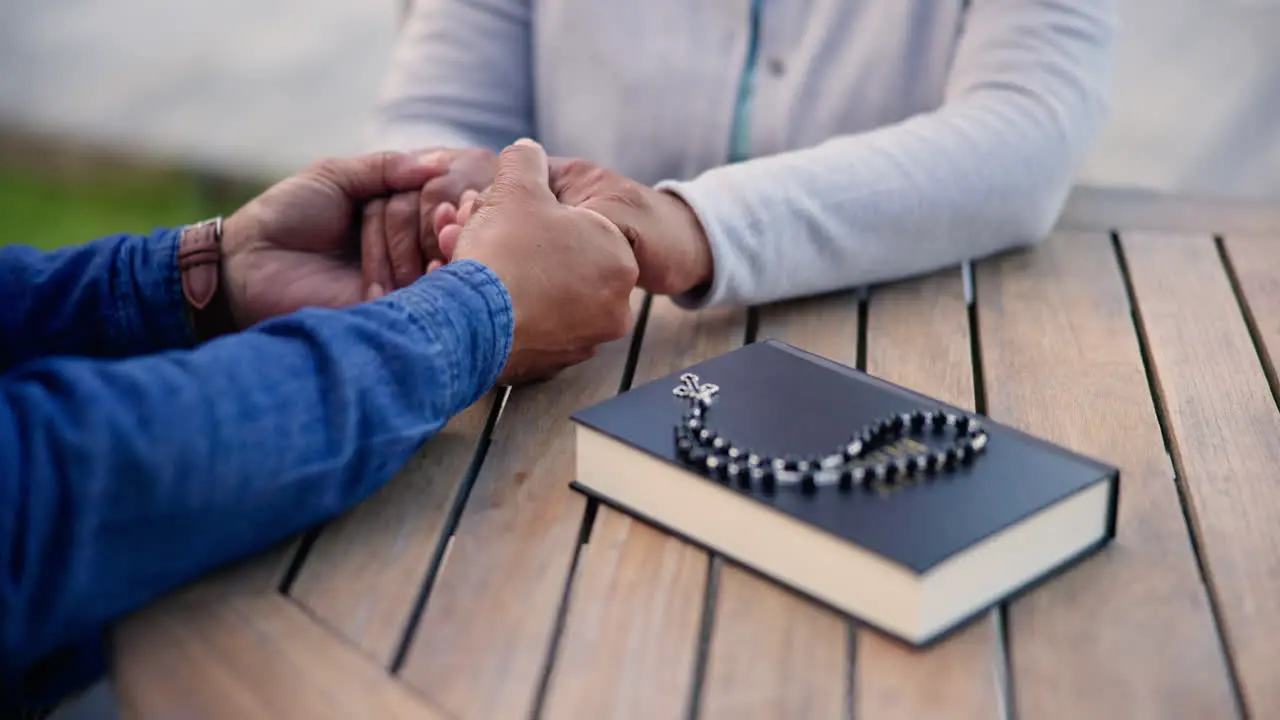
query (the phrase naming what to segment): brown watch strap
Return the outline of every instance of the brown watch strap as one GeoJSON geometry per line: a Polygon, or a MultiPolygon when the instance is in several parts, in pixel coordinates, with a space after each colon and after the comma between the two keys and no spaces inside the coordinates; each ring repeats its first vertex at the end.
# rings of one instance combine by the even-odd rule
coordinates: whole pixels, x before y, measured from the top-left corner
{"type": "Polygon", "coordinates": [[[233,332],[235,327],[221,282],[222,248],[222,217],[187,226],[182,230],[177,259],[183,294],[186,300],[192,326],[198,340],[203,341],[233,332]]]}

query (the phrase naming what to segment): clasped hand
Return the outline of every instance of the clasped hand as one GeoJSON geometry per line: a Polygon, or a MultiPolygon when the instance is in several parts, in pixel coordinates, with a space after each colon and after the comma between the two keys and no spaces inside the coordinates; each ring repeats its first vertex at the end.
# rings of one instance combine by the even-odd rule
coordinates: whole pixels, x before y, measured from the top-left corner
{"type": "Polygon", "coordinates": [[[623,337],[631,327],[630,297],[640,276],[632,240],[599,210],[562,203],[553,190],[550,162],[539,145],[524,140],[507,148],[494,159],[474,153],[413,155],[390,153],[322,162],[276,185],[235,213],[224,225],[223,285],[237,327],[245,328],[269,318],[305,307],[345,308],[410,283],[426,271],[428,263],[474,260],[488,267],[504,285],[512,301],[515,333],[508,360],[499,380],[510,383],[543,378],[591,356],[598,345],[623,337]],[[450,220],[448,255],[441,254],[438,243],[422,244],[421,211],[402,198],[409,197],[419,205],[428,194],[461,196],[463,182],[450,176],[489,166],[483,205],[467,204],[465,222],[460,224],[455,203],[440,199],[431,209],[431,236],[435,238],[435,216],[450,220]],[[414,264],[404,272],[392,270],[380,258],[402,264],[406,255],[414,264]],[[411,237],[418,255],[412,256],[406,240],[411,237]]]}
{"type": "MultiPolygon", "coordinates": [[[[372,204],[365,218],[363,262],[366,286],[376,294],[387,288],[402,287],[452,259],[463,229],[481,206],[491,202],[492,155],[482,149],[435,150],[431,157],[440,173],[417,192],[405,192],[372,204]]],[[[694,212],[675,194],[659,191],[592,163],[576,159],[552,158],[549,162],[550,188],[561,204],[594,211],[614,224],[629,241],[639,266],[639,286],[653,293],[675,295],[693,292],[711,280],[713,261],[705,233],[694,212]]]]}

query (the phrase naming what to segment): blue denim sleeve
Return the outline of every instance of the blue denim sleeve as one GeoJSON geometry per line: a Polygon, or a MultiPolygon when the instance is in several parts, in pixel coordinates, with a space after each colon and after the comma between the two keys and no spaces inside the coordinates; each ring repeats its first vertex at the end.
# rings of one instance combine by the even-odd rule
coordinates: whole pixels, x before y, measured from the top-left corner
{"type": "Polygon", "coordinates": [[[112,235],[87,244],[47,253],[23,246],[0,246],[0,372],[41,356],[64,355],[99,358],[119,358],[194,345],[194,339],[185,318],[185,308],[176,261],[180,229],[160,229],[149,235],[112,235]]]}
{"type": "MultiPolygon", "coordinates": [[[[451,264],[375,302],[340,311],[305,310],[190,350],[112,361],[62,357],[32,361],[0,377],[0,694],[45,691],[28,685],[42,661],[94,645],[109,622],[213,568],[244,557],[351,507],[389,479],[423,442],[490,387],[505,364],[514,327],[510,299],[500,281],[484,265],[467,261],[451,264]]],[[[86,678],[82,665],[56,675],[51,685],[55,694],[86,678]]]]}

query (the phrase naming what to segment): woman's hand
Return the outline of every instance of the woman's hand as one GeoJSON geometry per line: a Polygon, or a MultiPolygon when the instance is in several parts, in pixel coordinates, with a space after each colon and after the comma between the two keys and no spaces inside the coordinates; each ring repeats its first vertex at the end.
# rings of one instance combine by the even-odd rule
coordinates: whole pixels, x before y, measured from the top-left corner
{"type": "Polygon", "coordinates": [[[434,169],[434,176],[417,192],[399,192],[365,214],[363,232],[362,261],[366,293],[376,286],[385,292],[408,285],[447,259],[439,247],[434,220],[439,210],[445,207],[454,214],[465,190],[483,190],[493,182],[496,154],[480,147],[455,149],[436,149],[428,152],[424,161],[434,169]]]}
{"type": "MultiPolygon", "coordinates": [[[[616,225],[632,246],[639,265],[639,286],[653,293],[672,295],[687,293],[711,282],[715,263],[704,229],[694,211],[678,196],[651,188],[616,172],[582,160],[552,159],[550,167],[550,188],[562,204],[594,211],[616,225]]],[[[457,207],[446,204],[439,207],[433,219],[433,233],[445,258],[451,257],[460,235],[469,218],[485,203],[486,194],[468,190],[457,207]]]]}

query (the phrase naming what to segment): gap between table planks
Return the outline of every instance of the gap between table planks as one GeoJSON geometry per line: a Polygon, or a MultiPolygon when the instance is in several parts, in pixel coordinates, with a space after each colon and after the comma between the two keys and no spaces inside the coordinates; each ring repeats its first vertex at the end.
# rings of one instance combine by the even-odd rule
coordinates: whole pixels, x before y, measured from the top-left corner
{"type": "MultiPolygon", "coordinates": [[[[856,701],[854,717],[875,720],[883,718],[945,718],[991,720],[1000,716],[1004,700],[1000,691],[1005,668],[998,630],[999,611],[994,610],[928,651],[914,651],[867,628],[857,631],[854,692],[856,701]]],[[[868,311],[866,370],[871,374],[965,409],[974,409],[975,384],[968,311],[960,268],[924,278],[877,288],[871,293],[868,311]]]]}
{"type": "Polygon", "coordinates": [[[354,648],[342,642],[302,612],[299,607],[276,593],[218,593],[202,598],[199,593],[179,593],[161,601],[144,616],[124,621],[121,634],[128,661],[118,664],[113,678],[122,717],[194,720],[304,718],[343,720],[353,717],[370,717],[433,720],[445,717],[354,648]]]}
{"type": "MultiPolygon", "coordinates": [[[[631,342],[630,337],[604,346],[593,360],[563,372],[551,381],[511,390],[444,561],[412,637],[400,676],[453,718],[516,718],[528,716],[535,703],[560,610],[564,588],[572,570],[587,502],[568,488],[573,466],[574,430],[568,418],[572,412],[615,395],[624,376],[631,342]]],[[[644,295],[638,291],[631,298],[637,315],[644,295]]]]}
{"type": "MultiPolygon", "coordinates": [[[[733,563],[719,562],[719,576],[699,716],[711,720],[718,718],[838,718],[848,715],[850,626],[843,617],[733,563]]],[[[857,361],[859,328],[859,296],[855,291],[776,304],[759,309],[759,339],[774,338],[851,366],[857,361]]]]}
{"type": "MultiPolygon", "coordinates": [[[[1224,718],[1235,714],[1232,692],[1206,592],[1199,576],[1148,384],[1122,275],[1108,235],[1057,236],[1031,252],[1010,253],[981,263],[976,272],[976,301],[987,410],[993,419],[1121,467],[1118,537],[1111,547],[1010,603],[1006,613],[1015,716],[1029,718],[1224,718]]],[[[1160,265],[1145,257],[1131,259],[1131,264],[1146,262],[1142,277],[1163,272],[1175,283],[1204,269],[1181,263],[1160,265]]],[[[1221,306],[1220,298],[1195,298],[1207,308],[1221,306]]],[[[1166,312],[1169,321],[1195,319],[1166,312]]],[[[1159,253],[1179,251],[1160,244],[1159,253]]]]}
{"type": "MultiPolygon", "coordinates": [[[[571,589],[564,627],[553,658],[543,718],[683,718],[695,693],[705,602],[714,600],[714,591],[708,598],[708,581],[714,576],[708,553],[626,515],[602,506],[581,557],[571,589]]],[[[692,312],[676,307],[669,298],[654,298],[641,345],[633,386],[739,347],[746,336],[746,309],[721,309],[692,312]]]]}
{"type": "Polygon", "coordinates": [[[1280,661],[1280,533],[1280,415],[1258,355],[1273,356],[1280,305],[1276,291],[1278,253],[1274,238],[1227,238],[1226,247],[1263,347],[1257,348],[1213,238],[1208,235],[1125,234],[1120,236],[1154,369],[1181,485],[1236,676],[1243,704],[1250,716],[1261,718],[1280,716],[1280,685],[1274,681],[1280,661]]]}
{"type": "Polygon", "coordinates": [[[465,499],[465,477],[477,451],[488,419],[495,413],[499,392],[491,392],[452,419],[439,433],[426,442],[412,460],[385,486],[353,510],[333,521],[323,530],[307,554],[289,594],[337,632],[346,637],[384,668],[391,665],[432,563],[449,534],[448,519],[456,504],[465,499]]]}

